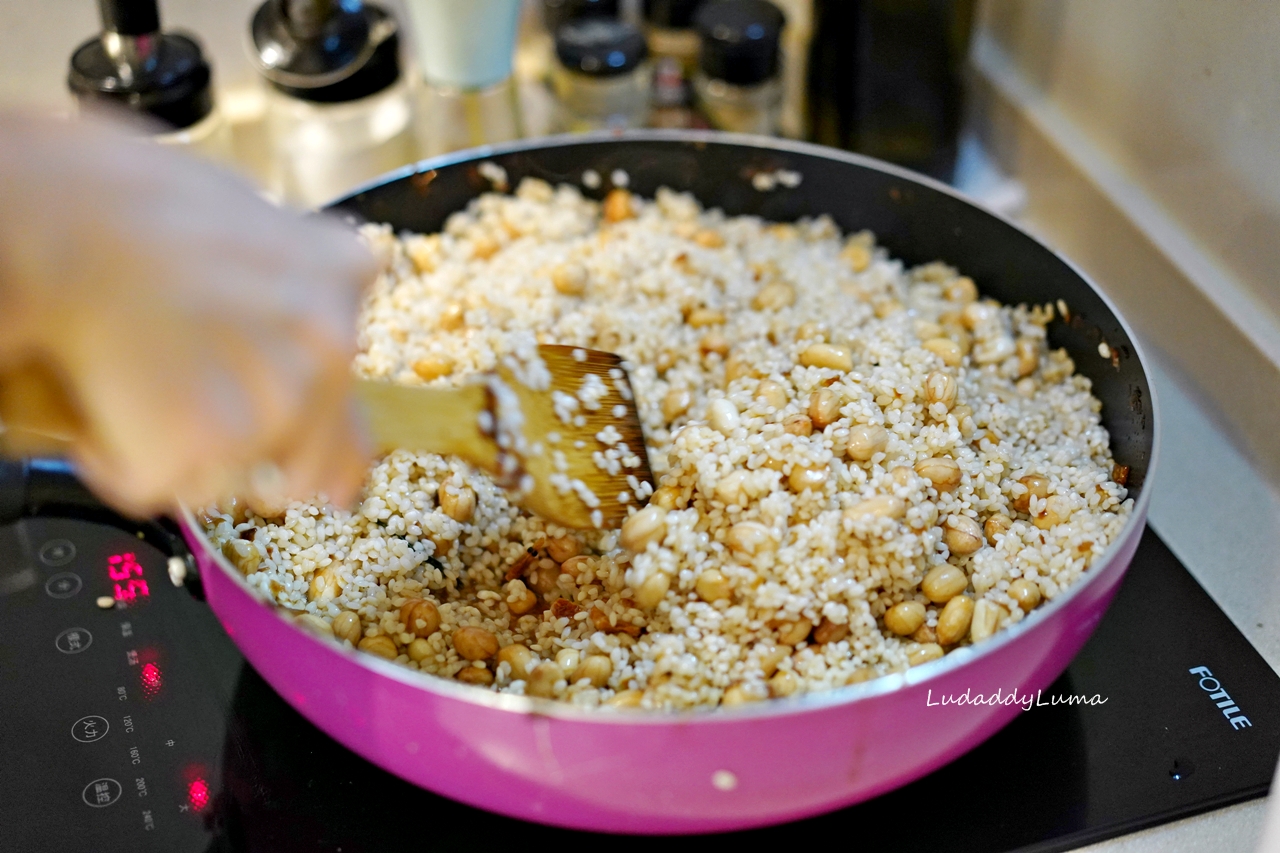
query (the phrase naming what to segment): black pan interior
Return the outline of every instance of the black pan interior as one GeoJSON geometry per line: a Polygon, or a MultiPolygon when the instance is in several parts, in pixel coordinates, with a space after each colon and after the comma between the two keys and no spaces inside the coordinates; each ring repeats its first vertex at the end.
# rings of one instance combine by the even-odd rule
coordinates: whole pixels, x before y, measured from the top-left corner
{"type": "Polygon", "coordinates": [[[871,229],[892,255],[914,265],[941,259],[973,277],[982,291],[1006,303],[1041,304],[1061,300],[1070,308],[1070,321],[1055,320],[1050,327],[1050,345],[1066,349],[1103,404],[1103,422],[1110,433],[1115,460],[1130,467],[1129,487],[1136,498],[1145,479],[1153,448],[1154,424],[1148,380],[1131,340],[1112,310],[1087,281],[1065,261],[1019,229],[940,188],[883,165],[832,150],[802,145],[754,145],[703,135],[674,138],[642,136],[526,144],[478,156],[430,161],[413,174],[400,174],[334,204],[334,210],[363,220],[389,223],[398,230],[439,232],[448,216],[495,186],[478,166],[486,161],[503,167],[512,188],[526,175],[578,186],[589,196],[600,198],[612,188],[610,177],[616,169],[626,172],[629,190],[651,197],[661,186],[692,192],[705,206],[722,208],[727,215],[754,215],[781,222],[827,213],[844,231],[871,229]],[[800,175],[798,186],[758,190],[756,177],[775,175],[781,170],[800,175]],[[584,187],[583,175],[591,169],[603,179],[595,189],[584,187]],[[1099,354],[1103,342],[1110,357],[1099,354]]]}

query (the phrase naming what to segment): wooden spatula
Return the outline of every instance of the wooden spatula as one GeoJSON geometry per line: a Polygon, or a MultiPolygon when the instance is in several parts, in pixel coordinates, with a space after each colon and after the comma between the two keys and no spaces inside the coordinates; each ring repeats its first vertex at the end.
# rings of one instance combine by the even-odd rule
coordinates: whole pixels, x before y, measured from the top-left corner
{"type": "Polygon", "coordinates": [[[374,438],[381,450],[406,449],[458,456],[495,476],[499,483],[515,492],[517,502],[554,523],[573,528],[614,528],[622,522],[629,506],[642,505],[654,488],[640,421],[621,359],[614,354],[565,346],[543,345],[537,349],[551,375],[550,388],[534,391],[503,369],[463,387],[444,388],[359,380],[356,389],[374,438]]]}

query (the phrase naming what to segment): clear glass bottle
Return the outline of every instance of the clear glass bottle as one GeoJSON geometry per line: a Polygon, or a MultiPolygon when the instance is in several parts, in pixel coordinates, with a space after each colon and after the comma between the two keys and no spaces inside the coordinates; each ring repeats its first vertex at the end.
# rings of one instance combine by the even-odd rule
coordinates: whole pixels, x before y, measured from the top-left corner
{"type": "Polygon", "coordinates": [[[701,38],[699,65],[694,81],[698,105],[712,125],[719,129],[738,132],[771,135],[778,133],[783,85],[780,78],[780,37],[786,19],[779,8],[766,0],[713,0],[701,6],[696,16],[696,25],[701,38]]]}
{"type": "Polygon", "coordinates": [[[423,78],[418,92],[416,130],[420,156],[433,156],[455,150],[517,139],[524,135],[519,100],[512,70],[520,8],[519,0],[406,0],[423,78]]]}
{"type": "Polygon", "coordinates": [[[399,65],[399,33],[396,21],[380,7],[357,0],[267,0],[256,12],[250,25],[254,58],[269,87],[266,121],[272,155],[271,188],[285,202],[307,207],[320,205],[387,171],[413,161],[416,153],[413,141],[411,97],[399,65]]]}
{"type": "Polygon", "coordinates": [[[693,24],[694,15],[703,0],[644,0],[643,8],[647,41],[653,64],[653,81],[649,122],[652,126],[667,128],[686,128],[700,125],[692,108],[692,79],[696,71],[700,45],[699,35],[693,24]]]}
{"type": "Polygon", "coordinates": [[[155,142],[186,147],[195,152],[223,162],[231,160],[231,129],[214,104],[211,69],[198,43],[188,36],[162,32],[156,0],[100,0],[103,29],[100,35],[81,44],[72,55],[67,83],[81,111],[108,108],[126,111],[146,119],[155,142]]]}
{"type": "Polygon", "coordinates": [[[646,60],[648,52],[644,37],[636,26],[616,20],[591,17],[575,20],[561,26],[556,35],[557,65],[552,74],[552,87],[558,102],[557,131],[583,131],[642,127],[647,121],[651,83],[651,68],[646,60]]]}

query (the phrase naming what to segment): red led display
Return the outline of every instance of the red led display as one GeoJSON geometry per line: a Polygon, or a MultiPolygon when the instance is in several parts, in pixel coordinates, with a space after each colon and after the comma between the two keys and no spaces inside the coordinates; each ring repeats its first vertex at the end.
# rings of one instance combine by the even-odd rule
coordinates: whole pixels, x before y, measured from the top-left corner
{"type": "Polygon", "coordinates": [[[208,783],[202,778],[196,778],[189,782],[187,789],[187,794],[188,802],[195,811],[201,811],[208,806],[210,798],[210,793],[208,783]]]}
{"type": "Polygon", "coordinates": [[[140,674],[140,679],[145,699],[150,699],[158,695],[163,683],[162,673],[160,668],[154,663],[146,663],[141,667],[140,674]]]}
{"type": "Polygon", "coordinates": [[[110,556],[108,560],[108,575],[114,583],[114,600],[127,604],[138,603],[149,599],[149,589],[143,573],[143,569],[137,559],[135,553],[123,553],[110,556]]]}

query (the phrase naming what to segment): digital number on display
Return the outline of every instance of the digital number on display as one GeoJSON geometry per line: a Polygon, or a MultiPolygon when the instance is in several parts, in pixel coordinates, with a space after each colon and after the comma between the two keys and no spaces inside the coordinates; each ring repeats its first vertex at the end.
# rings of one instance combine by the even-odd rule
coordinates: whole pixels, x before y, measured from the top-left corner
{"type": "Polygon", "coordinates": [[[108,560],[108,575],[114,583],[114,600],[127,604],[149,599],[149,591],[141,564],[137,561],[135,553],[123,553],[110,556],[108,560]]]}

